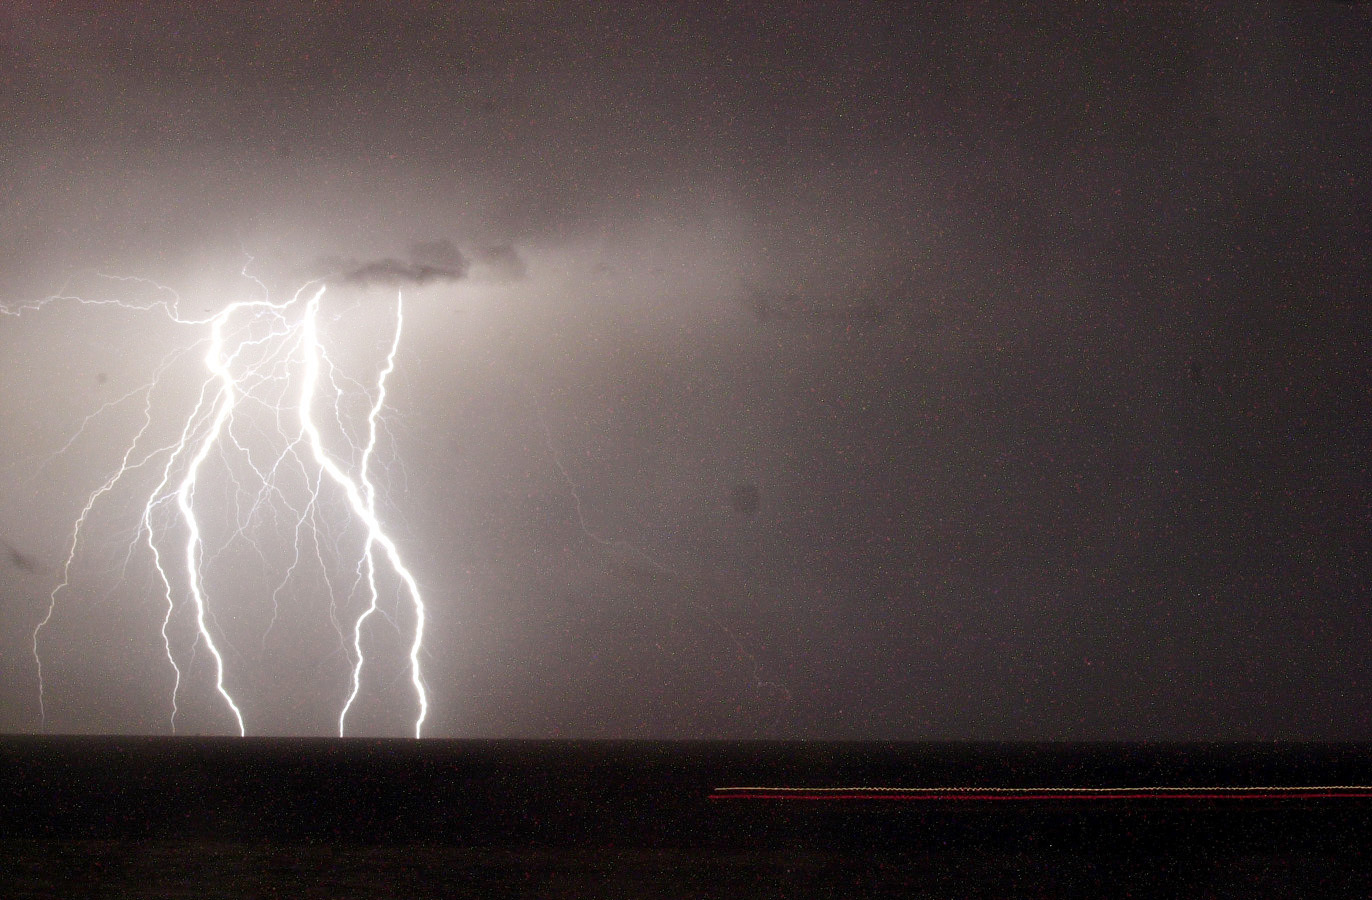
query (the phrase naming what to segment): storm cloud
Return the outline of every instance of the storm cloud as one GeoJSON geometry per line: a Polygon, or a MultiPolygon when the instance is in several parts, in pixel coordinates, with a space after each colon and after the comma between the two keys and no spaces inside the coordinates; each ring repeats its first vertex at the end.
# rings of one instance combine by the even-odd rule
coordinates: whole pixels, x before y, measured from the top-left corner
{"type": "MultiPolygon", "coordinates": [[[[185,5],[9,4],[1,15],[0,302],[14,308],[55,293],[76,273],[133,275],[175,288],[197,312],[265,286],[275,298],[318,276],[356,290],[410,287],[377,456],[378,504],[434,602],[425,659],[434,735],[1070,739],[1372,738],[1368,616],[1372,428],[1367,413],[1372,10],[1352,3],[1101,4],[754,3],[185,5]]],[[[0,320],[0,521],[23,522],[26,555],[65,560],[73,521],[142,425],[141,389],[168,359],[201,377],[184,328],[112,309],[56,304],[0,320]]],[[[50,629],[55,729],[163,729],[169,680],[136,527],[117,491],[99,502],[50,629]]],[[[264,729],[328,734],[343,660],[329,625],[299,643],[311,658],[257,652],[268,624],[249,613],[261,558],[248,553],[210,610],[243,633],[234,678],[260,677],[264,729]]],[[[29,638],[47,606],[14,601],[0,632],[0,729],[38,728],[29,638]]],[[[325,296],[326,331],[368,386],[390,306],[325,296]]],[[[185,697],[188,727],[216,728],[201,670],[185,697]]],[[[0,588],[28,597],[37,574],[0,555],[0,588]]],[[[394,704],[372,701],[358,721],[389,734],[394,704]]],[[[237,496],[226,487],[203,502],[228,510],[237,496]]]]}
{"type": "Polygon", "coordinates": [[[389,257],[369,260],[326,258],[320,261],[319,268],[333,278],[348,284],[364,286],[420,286],[459,282],[468,276],[470,261],[450,240],[441,239],[413,244],[408,259],[402,260],[389,257]]]}

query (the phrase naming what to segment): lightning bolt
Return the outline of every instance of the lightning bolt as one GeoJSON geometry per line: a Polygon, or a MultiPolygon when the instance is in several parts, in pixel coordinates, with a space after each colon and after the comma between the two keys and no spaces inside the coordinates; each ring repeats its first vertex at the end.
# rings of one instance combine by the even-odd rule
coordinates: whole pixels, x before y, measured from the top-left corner
{"type": "Polygon", "coordinates": [[[386,365],[379,376],[377,398],[368,416],[368,441],[363,452],[360,477],[366,493],[365,499],[356,481],[334,462],[325,450],[319,429],[312,415],[322,353],[317,336],[317,316],[322,287],[310,300],[304,320],[302,344],[305,348],[305,370],[299,404],[301,427],[308,436],[314,459],[320,467],[344,492],[353,513],[366,524],[367,532],[365,554],[371,602],[355,623],[354,634],[355,663],[352,678],[352,689],[339,717],[339,733],[343,736],[347,713],[357,695],[363,661],[361,646],[361,630],[366,618],[375,611],[378,597],[375,576],[374,544],[382,547],[389,563],[403,582],[415,610],[416,621],[413,640],[409,654],[411,677],[420,711],[414,725],[416,738],[420,736],[428,708],[427,694],[423,682],[419,662],[426,616],[426,610],[416,580],[403,563],[395,544],[385,532],[377,518],[374,507],[375,490],[366,471],[375,446],[377,418],[385,397],[385,380],[394,367],[394,359],[403,323],[403,302],[397,298],[397,326],[386,365]]]}
{"type": "Polygon", "coordinates": [[[72,526],[60,578],[32,635],[41,722],[47,723],[48,709],[41,648],[45,630],[52,624],[61,596],[73,589],[74,570],[95,509],[146,468],[159,473],[142,498],[136,531],[124,568],[139,547],[147,553],[164,606],[159,631],[172,677],[170,727],[174,733],[189,670],[178,658],[178,621],[188,615],[192,621],[190,654],[203,647],[212,662],[214,692],[242,736],[247,733],[243,707],[234,698],[227,639],[217,617],[227,612],[211,590],[209,564],[234,541],[246,540],[266,564],[268,556],[254,542],[253,529],[286,513],[293,521],[294,557],[271,595],[273,626],[282,593],[302,565],[301,533],[311,533],[328,594],[329,615],[349,664],[346,694],[337,719],[340,737],[362,689],[364,628],[377,611],[394,624],[380,607],[379,555],[402,587],[415,618],[406,660],[417,707],[412,733],[420,738],[430,704],[420,665],[427,611],[420,587],[377,513],[377,488],[371,477],[389,376],[394,372],[404,323],[403,297],[396,295],[394,330],[384,362],[370,390],[348,376],[328,355],[319,322],[325,286],[317,281],[301,286],[286,302],[271,302],[264,285],[244,268],[243,275],[259,287],[261,295],[231,303],[206,319],[182,316],[180,298],[173,290],[145,279],[101,275],[106,281],[152,291],[152,299],[86,298],[63,290],[45,300],[0,312],[15,315],[34,313],[59,300],[163,315],[174,324],[198,330],[198,339],[164,357],[149,382],[89,414],[55,456],[72,448],[96,418],[136,398],[142,398],[141,422],[113,473],[87,496],[72,526]],[[325,546],[344,557],[348,522],[321,542],[320,500],[326,485],[342,494],[351,518],[365,533],[353,567],[366,583],[365,607],[353,618],[348,639],[337,611],[357,590],[341,599],[333,587],[325,546]],[[156,443],[158,400],[171,371],[194,347],[204,347],[202,379],[190,411],[181,421],[175,438],[156,443]],[[226,469],[239,504],[229,539],[208,554],[203,503],[196,502],[213,470],[226,469]],[[366,396],[365,441],[355,440],[348,410],[366,396]],[[343,455],[330,452],[325,429],[346,443],[343,455]],[[291,497],[290,474],[303,483],[304,501],[291,497]],[[251,473],[255,486],[239,481],[240,474],[251,473]]]}

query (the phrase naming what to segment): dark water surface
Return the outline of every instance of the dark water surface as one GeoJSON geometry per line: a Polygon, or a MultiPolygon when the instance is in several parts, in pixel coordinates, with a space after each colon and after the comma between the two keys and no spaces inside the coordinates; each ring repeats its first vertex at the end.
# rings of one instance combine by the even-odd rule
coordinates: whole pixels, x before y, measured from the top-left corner
{"type": "Polygon", "coordinates": [[[0,896],[233,897],[396,897],[497,896],[603,897],[986,896],[1372,896],[1372,866],[1364,861],[1372,829],[1372,799],[1357,797],[1229,799],[820,801],[710,800],[720,787],[1175,787],[1372,785],[1372,746],[1341,744],[947,744],[570,742],[51,737],[0,737],[0,896]]]}

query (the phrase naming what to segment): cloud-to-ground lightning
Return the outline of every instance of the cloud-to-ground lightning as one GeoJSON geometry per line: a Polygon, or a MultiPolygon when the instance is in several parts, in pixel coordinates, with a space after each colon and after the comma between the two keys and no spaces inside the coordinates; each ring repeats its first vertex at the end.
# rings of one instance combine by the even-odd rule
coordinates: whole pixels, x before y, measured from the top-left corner
{"type": "Polygon", "coordinates": [[[409,655],[411,678],[419,705],[419,712],[415,722],[415,735],[419,737],[427,714],[428,702],[419,664],[425,621],[425,607],[416,581],[404,564],[394,543],[381,526],[375,515],[375,491],[366,470],[375,446],[377,417],[385,397],[385,379],[394,367],[394,359],[403,322],[403,302],[398,296],[396,333],[386,363],[378,379],[377,398],[368,415],[368,440],[363,452],[359,478],[365,487],[365,500],[358,485],[327,453],[319,429],[312,415],[322,354],[317,329],[319,302],[323,292],[322,287],[310,300],[303,320],[305,368],[299,404],[301,428],[307,434],[315,461],[345,493],[351,510],[365,523],[367,530],[365,552],[371,603],[358,620],[354,630],[356,655],[352,679],[352,689],[340,715],[339,723],[340,735],[344,733],[347,712],[356,696],[362,667],[361,630],[366,617],[375,609],[376,599],[374,545],[381,545],[389,562],[404,584],[415,610],[414,636],[409,655]]]}
{"type": "MultiPolygon", "coordinates": [[[[44,632],[52,625],[61,597],[73,589],[73,572],[97,508],[121,492],[134,494],[140,507],[129,523],[134,534],[124,565],[139,552],[147,557],[166,608],[157,625],[171,674],[171,730],[176,731],[179,702],[197,651],[207,652],[213,665],[213,691],[239,734],[246,734],[253,712],[235,699],[235,673],[219,617],[235,615],[210,579],[209,564],[233,542],[244,540],[265,564],[268,559],[253,530],[270,529],[284,520],[294,542],[293,557],[271,594],[273,625],[282,593],[303,567],[302,539],[312,542],[328,597],[329,618],[349,666],[336,726],[341,737],[363,687],[364,631],[373,614],[381,610],[377,547],[412,611],[413,629],[406,660],[416,705],[413,734],[420,737],[430,704],[420,665],[427,612],[421,589],[378,513],[377,487],[370,470],[376,459],[388,378],[394,372],[403,324],[403,297],[396,295],[392,340],[369,389],[351,376],[330,355],[320,323],[324,284],[306,283],[287,300],[272,302],[263,283],[245,272],[252,294],[202,319],[183,315],[180,298],[169,288],[141,279],[99,276],[109,286],[133,287],[152,298],[82,296],[66,291],[5,313],[36,314],[51,303],[66,302],[164,316],[171,324],[191,329],[191,340],[166,355],[149,381],[88,415],[58,454],[68,451],[95,418],[141,397],[141,420],[112,473],[88,494],[73,522],[60,577],[32,634],[40,717],[46,723],[49,710],[43,671],[44,632]],[[165,415],[172,370],[197,348],[204,350],[188,413],[165,415]],[[351,592],[339,595],[326,556],[333,552],[335,570],[352,568],[359,576],[351,592]],[[365,579],[363,605],[347,629],[338,621],[338,610],[352,599],[365,579]],[[328,491],[341,496],[347,509],[341,521],[321,522],[328,491]],[[232,510],[214,509],[199,496],[208,491],[232,492],[232,510]],[[230,534],[210,546],[206,528],[230,534]],[[349,530],[361,527],[360,547],[350,545],[349,530]],[[354,412],[365,399],[365,417],[354,412]]],[[[289,595],[306,593],[308,586],[298,585],[289,595]]]]}

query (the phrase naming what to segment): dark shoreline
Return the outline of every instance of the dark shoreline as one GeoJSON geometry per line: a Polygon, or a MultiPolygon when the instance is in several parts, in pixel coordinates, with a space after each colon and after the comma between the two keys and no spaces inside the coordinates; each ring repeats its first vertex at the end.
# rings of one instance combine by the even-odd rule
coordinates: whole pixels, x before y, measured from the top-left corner
{"type": "Polygon", "coordinates": [[[1372,799],[1365,797],[1135,797],[1068,803],[1027,798],[993,802],[793,802],[710,797],[728,787],[1196,787],[1372,785],[1372,744],[989,744],[616,742],[0,736],[0,894],[18,897],[454,897],[771,897],[1126,896],[1368,896],[1372,883],[1364,859],[1372,822],[1372,799]]]}
{"type": "Polygon", "coordinates": [[[945,833],[984,842],[1032,845],[1036,832],[1088,840],[1120,830],[1167,835],[1178,829],[1264,831],[1290,839],[1372,826],[1372,800],[1359,796],[1225,797],[1128,797],[1088,804],[1051,803],[1033,796],[994,804],[969,804],[952,799],[900,804],[871,799],[859,804],[721,801],[711,793],[727,787],[1078,788],[1372,786],[1372,744],[1130,744],[520,741],[6,736],[0,739],[0,838],[283,840],[499,846],[620,843],[646,847],[786,846],[815,841],[846,844],[918,842],[945,833]]]}

